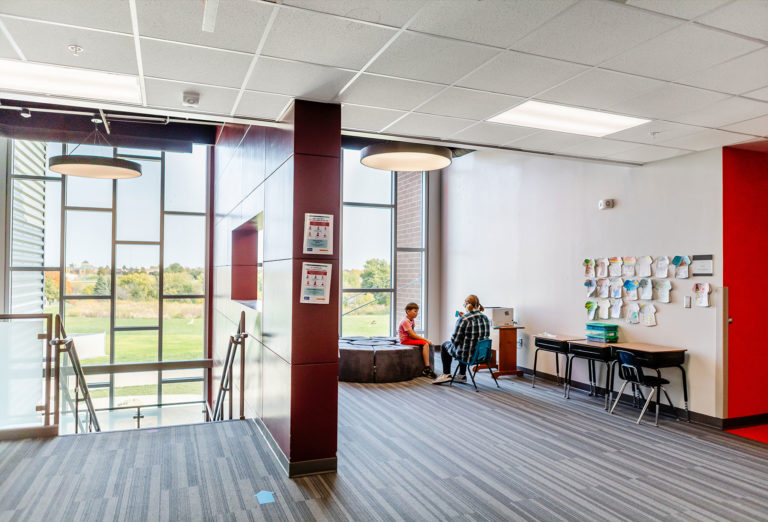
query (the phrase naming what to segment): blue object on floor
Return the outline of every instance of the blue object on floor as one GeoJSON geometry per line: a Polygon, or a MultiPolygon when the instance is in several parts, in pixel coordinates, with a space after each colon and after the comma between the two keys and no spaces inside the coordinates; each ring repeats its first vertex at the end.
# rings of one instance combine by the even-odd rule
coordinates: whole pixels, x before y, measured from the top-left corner
{"type": "Polygon", "coordinates": [[[258,500],[260,504],[272,503],[275,502],[274,495],[275,493],[263,490],[253,496],[258,500]]]}

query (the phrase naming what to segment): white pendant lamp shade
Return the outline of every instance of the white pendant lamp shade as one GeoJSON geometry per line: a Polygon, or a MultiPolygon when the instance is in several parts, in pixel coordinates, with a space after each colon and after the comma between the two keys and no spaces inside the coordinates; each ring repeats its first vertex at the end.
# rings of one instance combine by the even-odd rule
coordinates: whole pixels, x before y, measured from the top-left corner
{"type": "Polygon", "coordinates": [[[396,142],[374,144],[364,148],[361,153],[361,163],[366,166],[382,170],[406,172],[439,170],[451,164],[452,154],[450,148],[431,145],[396,142]]]}
{"type": "Polygon", "coordinates": [[[142,173],[141,165],[135,162],[117,158],[75,155],[64,155],[50,158],[49,163],[50,170],[59,174],[100,179],[124,179],[140,177],[142,173]]]}

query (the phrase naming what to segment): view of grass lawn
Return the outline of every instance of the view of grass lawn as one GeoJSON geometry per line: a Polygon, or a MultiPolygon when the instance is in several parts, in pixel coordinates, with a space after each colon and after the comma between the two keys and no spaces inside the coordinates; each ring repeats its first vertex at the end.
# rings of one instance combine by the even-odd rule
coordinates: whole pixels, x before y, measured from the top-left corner
{"type": "Polygon", "coordinates": [[[377,314],[351,314],[343,316],[342,321],[342,330],[345,336],[388,336],[390,333],[390,317],[388,313],[381,313],[377,314]]]}

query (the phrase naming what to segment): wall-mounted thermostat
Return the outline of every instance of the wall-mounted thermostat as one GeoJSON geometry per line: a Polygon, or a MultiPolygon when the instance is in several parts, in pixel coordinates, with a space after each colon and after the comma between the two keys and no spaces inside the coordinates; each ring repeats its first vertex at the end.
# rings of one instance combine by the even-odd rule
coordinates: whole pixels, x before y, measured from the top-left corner
{"type": "Polygon", "coordinates": [[[615,204],[615,200],[613,199],[603,199],[598,202],[598,209],[601,210],[610,209],[614,208],[615,204]]]}

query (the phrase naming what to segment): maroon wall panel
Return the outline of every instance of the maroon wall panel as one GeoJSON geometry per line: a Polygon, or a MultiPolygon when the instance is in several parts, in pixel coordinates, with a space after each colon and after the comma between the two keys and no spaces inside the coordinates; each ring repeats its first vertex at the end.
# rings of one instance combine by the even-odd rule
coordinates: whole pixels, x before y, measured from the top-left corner
{"type": "Polygon", "coordinates": [[[292,395],[291,400],[292,420],[291,424],[292,442],[291,461],[312,460],[336,456],[337,407],[338,399],[338,367],[336,362],[332,364],[301,364],[292,366],[292,395]]]}
{"type": "Polygon", "coordinates": [[[311,258],[319,260],[324,259],[338,259],[340,242],[339,213],[341,207],[340,168],[340,158],[311,156],[298,153],[294,158],[294,193],[293,210],[296,218],[293,224],[293,256],[311,258]],[[315,213],[334,214],[334,255],[319,255],[303,254],[303,237],[304,213],[315,213]]]}
{"type": "Polygon", "coordinates": [[[304,101],[296,101],[294,113],[295,125],[295,135],[294,154],[303,154],[340,157],[341,153],[341,113],[338,105],[322,104],[304,101]]]}
{"type": "Polygon", "coordinates": [[[283,164],[293,153],[293,130],[288,128],[270,128],[265,128],[265,172],[267,176],[283,164]]]}
{"type": "Polygon", "coordinates": [[[296,258],[293,265],[293,288],[294,302],[292,318],[292,344],[291,363],[298,364],[337,363],[338,359],[338,311],[339,303],[338,278],[339,264],[338,260],[324,259],[304,259],[296,258]],[[330,263],[332,267],[332,284],[329,305],[321,305],[301,304],[299,300],[301,289],[301,274],[303,262],[315,262],[330,263]],[[335,317],[330,317],[326,308],[331,308],[336,311],[335,317]]]}

